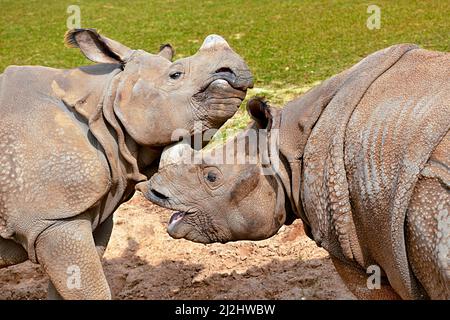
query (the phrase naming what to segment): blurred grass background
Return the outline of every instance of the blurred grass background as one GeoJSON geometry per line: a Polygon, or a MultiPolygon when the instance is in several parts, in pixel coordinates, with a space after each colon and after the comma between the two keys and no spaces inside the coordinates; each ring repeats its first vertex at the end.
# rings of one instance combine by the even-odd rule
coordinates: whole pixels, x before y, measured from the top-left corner
{"type": "MultiPolygon", "coordinates": [[[[223,35],[234,49],[246,59],[255,76],[256,86],[254,92],[267,95],[274,104],[281,104],[299,94],[320,81],[347,68],[372,52],[396,43],[416,43],[427,49],[450,51],[450,0],[418,1],[405,0],[395,1],[351,1],[347,0],[329,1],[293,0],[287,1],[255,0],[251,1],[225,0],[218,1],[182,0],[90,1],[44,1],[0,0],[1,17],[0,24],[0,72],[10,64],[25,65],[34,64],[62,68],[69,68],[89,63],[77,50],[64,48],[63,37],[66,27],[66,21],[70,14],[66,12],[68,5],[78,5],[81,10],[81,26],[96,28],[104,34],[133,48],[140,48],[152,52],[156,51],[160,44],[170,42],[177,50],[177,58],[195,53],[206,35],[216,33],[223,35]],[[365,26],[368,17],[367,6],[375,4],[381,8],[381,29],[370,30],[365,26]]],[[[241,110],[226,126],[234,129],[245,126],[248,119],[241,110]]]]}

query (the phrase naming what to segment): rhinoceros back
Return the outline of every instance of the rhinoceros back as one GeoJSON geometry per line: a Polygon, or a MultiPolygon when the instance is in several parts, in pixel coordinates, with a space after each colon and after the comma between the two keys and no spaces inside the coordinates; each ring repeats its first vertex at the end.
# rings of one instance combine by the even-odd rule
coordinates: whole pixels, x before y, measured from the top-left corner
{"type": "Polygon", "coordinates": [[[0,237],[13,238],[26,246],[31,244],[33,238],[46,227],[48,221],[67,218],[77,215],[89,208],[109,189],[109,172],[106,162],[99,160],[103,157],[89,136],[87,125],[75,116],[55,94],[52,85],[53,79],[63,71],[42,67],[8,67],[0,78],[0,237]]]}

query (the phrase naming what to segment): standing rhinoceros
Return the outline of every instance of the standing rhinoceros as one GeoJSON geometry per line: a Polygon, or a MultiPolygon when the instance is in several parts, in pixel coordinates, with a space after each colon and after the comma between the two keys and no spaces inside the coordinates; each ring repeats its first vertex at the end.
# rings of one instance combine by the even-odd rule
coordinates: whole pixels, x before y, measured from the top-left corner
{"type": "Polygon", "coordinates": [[[113,225],[112,215],[119,205],[131,197],[137,182],[147,180],[160,155],[159,147],[172,143],[171,136],[174,130],[182,128],[192,133],[197,120],[206,128],[217,128],[234,114],[252,83],[252,76],[245,62],[232,50],[224,39],[215,35],[208,36],[198,52],[190,57],[171,62],[173,51],[170,45],[163,46],[159,54],[154,55],[141,50],[133,50],[90,29],[76,29],[66,33],[66,42],[69,46],[78,47],[85,56],[98,64],[66,70],[35,66],[10,66],[0,76],[0,268],[22,262],[28,259],[41,264],[51,280],[50,289],[52,295],[60,294],[63,298],[78,299],[110,298],[111,294],[102,269],[100,258],[109,240],[113,225]]]}
{"type": "Polygon", "coordinates": [[[264,101],[256,99],[250,101],[247,108],[255,121],[249,129],[221,147],[203,153],[201,162],[188,164],[193,152],[198,161],[200,153],[192,151],[187,144],[179,144],[168,148],[162,155],[159,172],[150,181],[137,186],[149,200],[168,208],[181,211],[172,216],[168,229],[170,236],[205,243],[265,239],[276,233],[282,225],[301,217],[309,237],[329,252],[337,270],[352,292],[359,298],[450,299],[450,293],[450,215],[450,54],[422,50],[412,45],[397,45],[372,54],[350,69],[324,82],[281,110],[268,107],[264,101]],[[382,283],[380,290],[367,288],[368,271],[376,272],[380,271],[382,283]],[[251,164],[252,155],[250,151],[257,144],[248,144],[255,128],[259,134],[257,163],[251,164]],[[279,139],[278,150],[268,147],[276,133],[279,139]],[[242,162],[217,162],[230,154],[242,162]],[[244,157],[234,150],[244,150],[244,157]],[[246,149],[237,149],[243,143],[246,149]]]}

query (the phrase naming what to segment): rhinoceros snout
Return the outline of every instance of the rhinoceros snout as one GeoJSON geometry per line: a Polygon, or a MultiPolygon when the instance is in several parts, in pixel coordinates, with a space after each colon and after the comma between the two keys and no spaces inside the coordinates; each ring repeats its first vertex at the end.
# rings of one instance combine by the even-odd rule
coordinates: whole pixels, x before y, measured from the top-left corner
{"type": "Polygon", "coordinates": [[[228,74],[232,76],[235,76],[235,74],[233,70],[231,68],[227,67],[221,67],[214,72],[217,74],[228,74]]]}
{"type": "Polygon", "coordinates": [[[252,73],[248,70],[240,70],[236,72],[235,71],[236,77],[233,85],[235,88],[239,88],[242,90],[246,90],[252,88],[253,88],[254,84],[253,77],[252,73]]]}
{"type": "Polygon", "coordinates": [[[158,187],[153,186],[152,181],[151,179],[150,181],[148,181],[142,182],[137,184],[135,188],[143,194],[146,199],[150,200],[150,201],[159,205],[164,206],[169,199],[170,198],[169,196],[170,192],[163,186],[156,186],[158,187]]]}
{"type": "Polygon", "coordinates": [[[229,85],[236,89],[243,91],[253,87],[253,78],[252,74],[248,70],[244,70],[231,67],[221,67],[215,71],[213,75],[213,79],[221,79],[227,81],[229,85]]]}

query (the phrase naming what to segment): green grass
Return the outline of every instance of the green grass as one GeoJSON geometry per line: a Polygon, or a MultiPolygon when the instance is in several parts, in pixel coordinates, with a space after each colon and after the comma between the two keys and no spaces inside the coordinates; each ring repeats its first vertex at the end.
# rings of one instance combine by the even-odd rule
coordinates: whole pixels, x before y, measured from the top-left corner
{"type": "MultiPolygon", "coordinates": [[[[81,7],[81,26],[98,28],[104,34],[133,48],[140,48],[153,52],[163,43],[170,42],[177,49],[177,57],[194,54],[207,34],[216,33],[223,35],[235,50],[245,58],[254,73],[257,87],[264,88],[269,96],[280,104],[292,97],[292,93],[286,92],[286,88],[295,92],[335,74],[352,65],[370,53],[396,43],[416,43],[428,49],[450,51],[450,0],[424,1],[403,0],[399,1],[352,1],[348,0],[332,1],[274,1],[264,0],[242,1],[232,0],[210,1],[193,0],[183,1],[158,0],[154,1],[144,0],[117,3],[113,1],[34,1],[0,0],[1,17],[0,24],[0,72],[8,65],[34,64],[65,68],[86,64],[87,60],[76,50],[65,48],[62,39],[66,29],[67,7],[73,3],[81,7]],[[366,26],[367,6],[376,3],[381,9],[381,30],[369,30],[366,26]]],[[[241,110],[231,122],[231,127],[242,127],[247,121],[241,110]]]]}
{"type": "Polygon", "coordinates": [[[270,105],[276,107],[280,107],[289,101],[299,96],[304,93],[312,87],[320,83],[320,80],[310,85],[300,86],[285,85],[284,88],[274,88],[266,87],[262,88],[258,87],[249,90],[246,99],[233,117],[226,122],[214,136],[212,140],[208,145],[208,147],[213,147],[220,143],[224,142],[228,139],[247,127],[251,119],[246,110],[245,106],[248,99],[254,96],[264,96],[268,102],[269,101],[270,105]]]}
{"type": "Polygon", "coordinates": [[[185,1],[150,0],[131,1],[121,4],[111,1],[34,1],[0,0],[1,17],[0,24],[0,70],[11,64],[36,64],[67,68],[88,63],[76,50],[64,48],[62,40],[66,28],[67,6],[74,3],[81,7],[81,27],[95,27],[108,36],[134,48],[141,48],[154,52],[162,42],[170,42],[176,47],[179,57],[195,53],[206,34],[219,33],[228,39],[230,43],[248,62],[255,75],[257,86],[282,87],[287,84],[301,86],[322,80],[350,66],[369,53],[395,43],[412,42],[431,49],[449,51],[450,45],[450,4],[449,0],[435,1],[272,1],[265,0],[243,1],[232,0],[210,1],[193,0],[185,1]],[[368,30],[366,26],[367,6],[374,3],[380,6],[382,22],[380,30],[368,30]]]}

